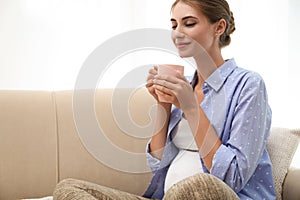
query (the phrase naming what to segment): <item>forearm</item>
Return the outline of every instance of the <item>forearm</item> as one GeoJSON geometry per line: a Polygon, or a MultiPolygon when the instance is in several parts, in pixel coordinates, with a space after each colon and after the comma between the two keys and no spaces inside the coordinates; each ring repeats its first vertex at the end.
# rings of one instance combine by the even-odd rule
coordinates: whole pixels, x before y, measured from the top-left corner
{"type": "Polygon", "coordinates": [[[163,103],[158,103],[157,110],[157,115],[154,129],[150,144],[150,151],[152,155],[153,156],[158,159],[161,159],[166,141],[168,126],[168,120],[169,122],[171,108],[171,104],[163,103]]]}
{"type": "Polygon", "coordinates": [[[212,166],[212,164],[213,158],[215,154],[220,146],[222,144],[209,120],[204,112],[200,106],[197,106],[196,108],[185,113],[185,115],[188,121],[195,139],[195,141],[197,145],[202,159],[207,169],[210,170],[212,166]]]}

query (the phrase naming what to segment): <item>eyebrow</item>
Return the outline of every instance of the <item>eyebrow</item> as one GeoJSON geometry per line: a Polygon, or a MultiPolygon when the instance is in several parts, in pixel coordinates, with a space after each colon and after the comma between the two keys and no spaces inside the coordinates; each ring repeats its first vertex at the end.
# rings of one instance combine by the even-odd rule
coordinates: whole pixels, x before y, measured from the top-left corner
{"type": "MultiPolygon", "coordinates": [[[[188,19],[192,18],[193,19],[198,19],[196,17],[192,16],[186,16],[182,18],[182,21],[188,19]]],[[[171,20],[172,22],[177,20],[173,19],[175,18],[171,18],[170,22],[171,20]]]]}

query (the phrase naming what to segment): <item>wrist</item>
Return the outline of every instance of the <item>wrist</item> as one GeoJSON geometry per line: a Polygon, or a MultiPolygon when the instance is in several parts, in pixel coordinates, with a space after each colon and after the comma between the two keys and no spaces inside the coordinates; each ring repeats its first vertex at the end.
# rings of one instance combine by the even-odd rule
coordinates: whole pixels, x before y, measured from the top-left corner
{"type": "Polygon", "coordinates": [[[164,108],[166,111],[170,111],[171,109],[172,104],[170,103],[161,102],[157,101],[157,105],[160,107],[164,108]]]}
{"type": "Polygon", "coordinates": [[[196,106],[191,106],[189,107],[190,108],[182,109],[186,117],[187,116],[198,116],[200,112],[200,108],[201,109],[199,105],[194,105],[196,106]]]}

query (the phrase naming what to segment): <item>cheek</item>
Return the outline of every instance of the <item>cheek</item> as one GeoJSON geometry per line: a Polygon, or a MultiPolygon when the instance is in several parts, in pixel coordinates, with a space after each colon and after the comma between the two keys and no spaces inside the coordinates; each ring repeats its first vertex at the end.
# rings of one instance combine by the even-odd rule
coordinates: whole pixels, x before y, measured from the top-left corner
{"type": "Polygon", "coordinates": [[[189,34],[188,32],[189,37],[201,45],[204,45],[211,40],[211,32],[210,27],[206,27],[206,26],[204,27],[198,27],[192,30],[190,30],[189,34]]]}
{"type": "Polygon", "coordinates": [[[203,43],[205,40],[203,36],[203,32],[202,34],[201,31],[194,30],[192,31],[186,33],[186,34],[189,39],[190,40],[194,43],[198,44],[203,45],[203,43]]]}
{"type": "Polygon", "coordinates": [[[196,42],[197,42],[201,44],[204,40],[205,42],[205,38],[203,33],[199,31],[194,31],[196,32],[191,33],[190,37],[196,42]]]}
{"type": "Polygon", "coordinates": [[[201,46],[205,48],[207,48],[212,45],[213,41],[213,39],[210,34],[206,33],[201,33],[203,34],[199,33],[201,34],[195,35],[193,37],[194,42],[201,46]]]}
{"type": "Polygon", "coordinates": [[[175,44],[175,40],[176,38],[174,29],[171,33],[171,38],[174,44],[175,44]]]}

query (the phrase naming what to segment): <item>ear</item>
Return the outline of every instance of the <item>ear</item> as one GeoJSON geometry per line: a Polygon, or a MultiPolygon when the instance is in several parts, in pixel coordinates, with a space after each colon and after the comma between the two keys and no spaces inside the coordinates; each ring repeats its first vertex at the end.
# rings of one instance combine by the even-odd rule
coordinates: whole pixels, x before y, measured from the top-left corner
{"type": "Polygon", "coordinates": [[[219,36],[220,36],[225,32],[227,24],[226,23],[225,19],[221,18],[223,19],[221,19],[216,23],[215,34],[219,36]]]}

